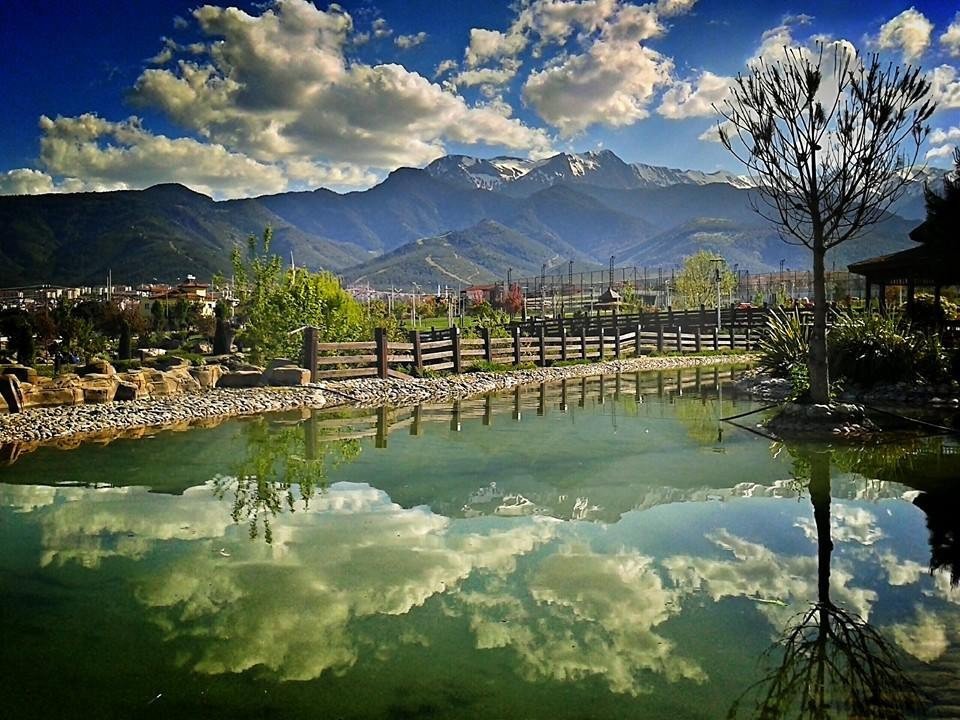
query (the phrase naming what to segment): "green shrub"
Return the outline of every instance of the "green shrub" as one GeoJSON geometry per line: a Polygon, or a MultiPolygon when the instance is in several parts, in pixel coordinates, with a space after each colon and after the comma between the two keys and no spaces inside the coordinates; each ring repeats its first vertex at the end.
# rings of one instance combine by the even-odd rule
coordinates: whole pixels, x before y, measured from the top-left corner
{"type": "Polygon", "coordinates": [[[881,383],[913,379],[915,375],[916,354],[916,338],[910,333],[909,326],[898,316],[892,313],[882,314],[865,313],[860,315],[838,312],[828,336],[828,356],[831,373],[834,377],[866,387],[881,383]]]}
{"type": "Polygon", "coordinates": [[[473,373],[485,372],[496,373],[506,372],[512,370],[513,366],[508,364],[492,362],[485,360],[476,360],[467,367],[466,372],[473,373]]]}
{"type": "Polygon", "coordinates": [[[767,321],[767,334],[760,342],[758,347],[760,355],[759,364],[761,368],[778,377],[789,377],[798,365],[806,365],[809,348],[810,328],[802,323],[799,312],[795,309],[786,311],[770,310],[767,321]]]}

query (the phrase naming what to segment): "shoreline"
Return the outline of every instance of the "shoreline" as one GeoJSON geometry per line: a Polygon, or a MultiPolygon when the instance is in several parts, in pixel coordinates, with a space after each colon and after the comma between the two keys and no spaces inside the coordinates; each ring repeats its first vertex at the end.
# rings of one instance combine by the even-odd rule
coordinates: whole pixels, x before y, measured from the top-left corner
{"type": "Polygon", "coordinates": [[[706,366],[754,363],[755,354],[744,353],[735,355],[645,357],[589,364],[507,371],[500,373],[468,373],[437,378],[389,379],[367,378],[320,382],[297,387],[260,387],[240,389],[217,388],[165,398],[30,409],[20,413],[0,415],[0,445],[39,445],[67,440],[103,440],[141,429],[155,430],[213,419],[224,419],[309,408],[406,406],[435,401],[454,400],[529,384],[621,372],[652,371],[706,366]]]}

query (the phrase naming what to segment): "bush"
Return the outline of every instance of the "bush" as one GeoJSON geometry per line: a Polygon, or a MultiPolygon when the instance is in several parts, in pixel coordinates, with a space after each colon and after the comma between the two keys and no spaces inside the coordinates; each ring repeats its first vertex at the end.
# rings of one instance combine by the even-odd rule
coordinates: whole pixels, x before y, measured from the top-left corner
{"type": "Polygon", "coordinates": [[[810,328],[802,324],[798,309],[784,311],[772,310],[768,316],[767,325],[768,332],[759,344],[760,357],[759,362],[760,367],[778,377],[790,377],[798,365],[806,366],[809,349],[810,328]]]}
{"type": "Polygon", "coordinates": [[[867,387],[880,383],[921,380],[931,382],[942,380],[948,373],[947,358],[939,339],[936,335],[915,331],[903,317],[893,313],[883,315],[869,313],[855,316],[848,313],[838,313],[828,336],[828,352],[831,374],[838,379],[867,387]]]}

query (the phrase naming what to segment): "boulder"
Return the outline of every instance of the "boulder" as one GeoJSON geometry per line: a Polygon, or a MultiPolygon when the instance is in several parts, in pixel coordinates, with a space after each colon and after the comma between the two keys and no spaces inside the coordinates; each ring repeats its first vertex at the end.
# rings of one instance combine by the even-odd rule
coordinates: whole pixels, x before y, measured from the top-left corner
{"type": "Polygon", "coordinates": [[[138,399],[140,395],[140,389],[135,383],[120,381],[114,396],[114,400],[119,401],[130,401],[138,399]]]}
{"type": "Polygon", "coordinates": [[[77,373],[82,376],[86,376],[91,374],[106,375],[116,375],[116,370],[108,361],[100,359],[95,359],[90,361],[84,366],[77,369],[77,373]]]}
{"type": "Polygon", "coordinates": [[[24,393],[24,408],[31,408],[79,405],[84,402],[84,394],[79,385],[58,387],[54,386],[36,386],[31,386],[24,393]]]}
{"type": "Polygon", "coordinates": [[[121,383],[127,383],[132,384],[137,387],[139,396],[148,394],[149,390],[145,373],[140,370],[136,370],[117,374],[121,383]]]}
{"type": "Polygon", "coordinates": [[[176,393],[196,392],[202,389],[199,383],[190,372],[190,367],[185,366],[173,368],[164,374],[171,378],[176,382],[178,387],[176,393]]]}
{"type": "Polygon", "coordinates": [[[96,404],[109,402],[113,400],[113,396],[115,392],[113,388],[106,386],[94,386],[92,387],[83,387],[82,391],[83,395],[83,402],[86,404],[96,404]]]}
{"type": "Polygon", "coordinates": [[[219,381],[218,386],[224,388],[243,388],[256,387],[261,385],[263,381],[263,375],[261,371],[257,370],[237,370],[239,371],[226,372],[221,376],[219,381]]]}
{"type": "Polygon", "coordinates": [[[37,372],[34,368],[17,364],[12,365],[8,365],[0,369],[0,373],[15,376],[21,382],[36,383],[38,376],[37,372]]]}
{"type": "Polygon", "coordinates": [[[266,369],[269,371],[278,368],[298,367],[298,364],[296,360],[285,358],[277,358],[269,361],[266,369]]]}
{"type": "Polygon", "coordinates": [[[202,389],[208,389],[216,387],[223,373],[223,368],[219,365],[206,365],[201,367],[193,367],[189,369],[189,373],[197,382],[202,389]]]}
{"type": "Polygon", "coordinates": [[[191,366],[191,361],[182,357],[171,355],[167,355],[158,359],[154,364],[155,368],[159,370],[168,370],[176,368],[186,368],[191,366]]]}
{"type": "Polygon", "coordinates": [[[0,377],[0,395],[6,403],[7,410],[11,413],[20,413],[24,408],[24,398],[19,379],[15,374],[3,373],[0,377]]]}
{"type": "Polygon", "coordinates": [[[265,383],[272,386],[300,386],[308,384],[311,380],[311,375],[310,370],[294,366],[285,366],[283,367],[275,367],[263,373],[265,383]]]}

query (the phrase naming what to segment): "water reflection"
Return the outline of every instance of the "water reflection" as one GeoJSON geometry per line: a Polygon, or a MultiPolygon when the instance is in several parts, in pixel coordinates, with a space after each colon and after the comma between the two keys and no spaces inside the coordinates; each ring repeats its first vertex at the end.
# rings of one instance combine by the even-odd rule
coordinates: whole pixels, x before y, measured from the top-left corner
{"type": "Polygon", "coordinates": [[[325,489],[329,468],[355,459],[361,450],[357,439],[320,440],[317,416],[312,413],[304,420],[299,419],[286,423],[270,418],[258,418],[243,425],[244,456],[231,475],[217,475],[213,480],[214,494],[219,499],[232,498],[231,518],[236,523],[246,523],[251,540],[261,535],[268,544],[272,542],[271,518],[284,511],[294,512],[299,504],[305,510],[316,493],[325,489]]]}
{"type": "Polygon", "coordinates": [[[791,448],[800,468],[805,468],[816,530],[817,558],[817,597],[809,608],[785,626],[778,641],[765,655],[768,666],[766,675],[734,702],[728,714],[730,718],[745,715],[758,718],[901,718],[918,711],[924,705],[917,686],[902,669],[900,652],[887,637],[873,627],[855,610],[842,607],[831,600],[831,562],[834,546],[831,534],[831,453],[825,449],[791,448]]]}

